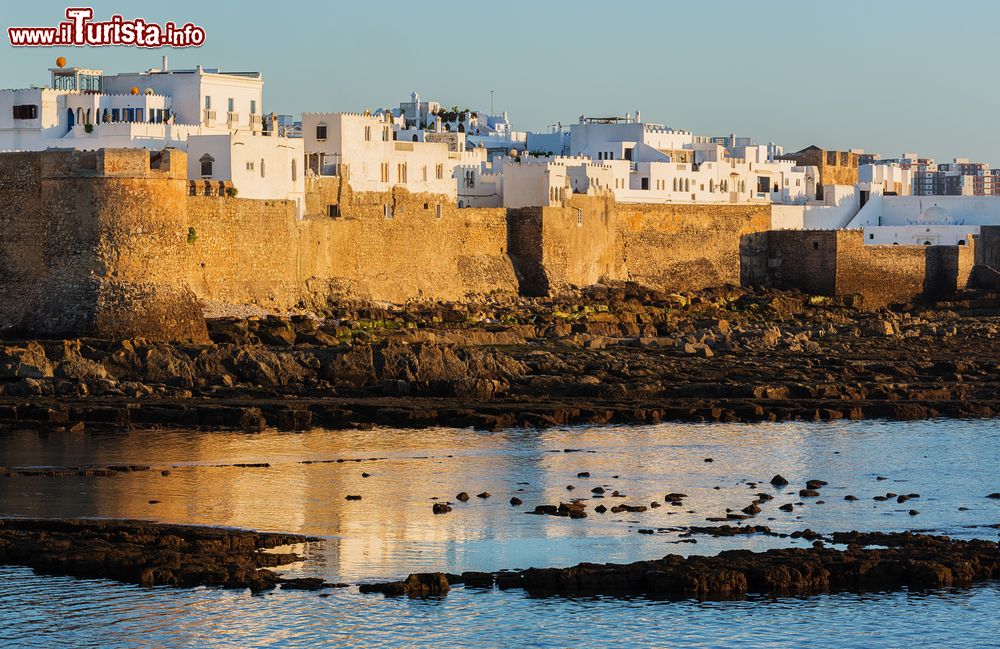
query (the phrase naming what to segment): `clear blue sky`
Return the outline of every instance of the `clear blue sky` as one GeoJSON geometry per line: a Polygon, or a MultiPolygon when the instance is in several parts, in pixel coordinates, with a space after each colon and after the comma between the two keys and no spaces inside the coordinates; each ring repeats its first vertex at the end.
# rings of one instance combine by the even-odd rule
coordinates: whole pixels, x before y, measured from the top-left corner
{"type": "Polygon", "coordinates": [[[579,115],[620,114],[640,108],[644,119],[709,135],[735,133],[782,144],[791,151],[813,143],[829,148],[857,147],[891,156],[910,150],[946,161],[957,155],[1000,165],[1000,130],[995,126],[1000,104],[1000,87],[995,78],[1000,2],[985,0],[954,2],[917,0],[843,0],[833,3],[721,0],[682,4],[667,0],[524,0],[424,3],[389,0],[276,2],[92,2],[98,20],[114,13],[156,21],[194,22],[206,28],[207,42],[203,47],[185,50],[10,48],[6,36],[7,25],[55,25],[63,16],[66,4],[39,0],[28,3],[3,3],[0,88],[47,83],[47,69],[57,55],[65,55],[71,64],[117,71],[158,67],[162,52],[169,54],[172,67],[208,66],[264,72],[266,110],[283,113],[392,107],[416,89],[424,99],[488,110],[492,89],[497,110],[506,109],[518,130],[540,130],[557,121],[572,123],[579,115]]]}

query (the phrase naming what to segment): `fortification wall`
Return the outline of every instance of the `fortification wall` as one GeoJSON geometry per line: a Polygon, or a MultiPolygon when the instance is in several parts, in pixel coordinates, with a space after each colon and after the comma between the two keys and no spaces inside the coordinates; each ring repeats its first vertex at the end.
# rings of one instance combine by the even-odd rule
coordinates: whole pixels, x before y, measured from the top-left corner
{"type": "Polygon", "coordinates": [[[738,285],[740,281],[740,248],[742,236],[767,230],[771,228],[770,205],[682,205],[620,204],[616,206],[620,252],[620,278],[667,290],[691,290],[728,284],[738,285]]]}
{"type": "Polygon", "coordinates": [[[875,308],[891,304],[908,302],[919,297],[945,297],[966,287],[975,261],[974,246],[921,246],[865,245],[862,230],[803,231],[769,231],[744,243],[743,285],[761,285],[784,289],[797,289],[815,295],[842,296],[859,295],[861,307],[875,308]]]}
{"type": "MultiPolygon", "coordinates": [[[[860,245],[860,235],[813,232],[783,232],[784,238],[761,234],[771,226],[768,205],[618,205],[610,196],[572,196],[563,207],[514,209],[458,207],[444,195],[410,193],[399,188],[383,193],[355,193],[339,178],[310,178],[305,219],[297,219],[293,203],[222,196],[190,195],[183,153],[151,154],[144,150],[115,150],[84,153],[70,151],[0,155],[0,176],[5,200],[0,202],[0,327],[21,327],[35,334],[206,339],[198,301],[260,306],[266,309],[321,308],[333,300],[348,298],[401,303],[412,300],[458,300],[495,291],[539,295],[607,280],[629,280],[663,290],[689,290],[741,281],[779,285],[825,294],[859,291],[892,276],[892,290],[914,291],[921,263],[911,252],[871,252],[860,245]]],[[[934,274],[959,276],[971,262],[965,250],[933,256],[934,274]]]]}
{"type": "Polygon", "coordinates": [[[539,295],[571,286],[585,286],[604,280],[627,280],[663,290],[690,290],[740,282],[741,239],[746,235],[770,228],[770,205],[693,205],[617,204],[608,196],[572,196],[565,207],[525,208],[509,211],[510,247],[522,280],[522,292],[539,295]]]}
{"type": "Polygon", "coordinates": [[[207,341],[207,331],[195,295],[167,270],[183,256],[177,235],[182,231],[185,184],[176,168],[187,165],[182,153],[162,161],[162,168],[151,171],[146,150],[110,150],[93,152],[61,151],[0,156],[0,183],[4,196],[0,228],[2,247],[0,265],[0,327],[31,332],[35,335],[139,336],[207,341]]]}
{"type": "Polygon", "coordinates": [[[928,260],[932,252],[929,246],[864,245],[862,230],[837,231],[836,280],[836,295],[862,295],[862,306],[873,308],[895,303],[905,303],[917,297],[930,293],[928,283],[933,283],[934,268],[928,268],[928,260]],[[928,270],[933,274],[928,278],[928,270]]]}
{"type": "Polygon", "coordinates": [[[297,221],[292,204],[284,202],[190,196],[187,209],[189,222],[196,234],[190,278],[191,288],[202,298],[225,303],[260,305],[265,308],[324,307],[331,299],[346,298],[401,302],[415,299],[452,300],[497,291],[516,293],[519,287],[507,251],[505,212],[501,209],[459,209],[439,195],[411,194],[402,190],[383,194],[353,194],[348,204],[331,202],[337,190],[329,186],[330,195],[318,199],[316,205],[339,204],[340,217],[316,215],[297,221]]]}

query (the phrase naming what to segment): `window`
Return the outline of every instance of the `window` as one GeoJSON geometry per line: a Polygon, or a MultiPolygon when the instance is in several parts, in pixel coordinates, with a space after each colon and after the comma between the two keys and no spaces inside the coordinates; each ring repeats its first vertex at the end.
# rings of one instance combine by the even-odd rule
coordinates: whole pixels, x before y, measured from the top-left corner
{"type": "Polygon", "coordinates": [[[260,172],[261,178],[265,178],[265,163],[264,159],[260,159],[260,172]]]}
{"type": "Polygon", "coordinates": [[[214,158],[206,153],[199,160],[201,167],[201,176],[209,176],[213,175],[213,168],[214,158]]]}
{"type": "Polygon", "coordinates": [[[331,218],[339,218],[340,214],[339,209],[339,204],[329,204],[328,207],[328,216],[331,218]]]}
{"type": "Polygon", "coordinates": [[[440,219],[442,218],[443,210],[442,206],[439,204],[435,206],[435,217],[436,219],[440,219]]]}
{"type": "Polygon", "coordinates": [[[399,183],[407,183],[407,163],[399,163],[397,166],[397,178],[399,183]]]}
{"type": "Polygon", "coordinates": [[[250,103],[250,113],[252,114],[256,114],[256,100],[251,100],[250,103]]]}
{"type": "Polygon", "coordinates": [[[869,240],[873,240],[874,238],[874,234],[869,234],[869,240]]]}
{"type": "Polygon", "coordinates": [[[427,182],[428,178],[428,170],[426,165],[422,167],[422,180],[423,182],[427,182]]]}
{"type": "Polygon", "coordinates": [[[204,104],[204,108],[209,111],[212,107],[212,100],[211,96],[206,95],[205,97],[204,104]]]}
{"type": "Polygon", "coordinates": [[[297,182],[297,163],[294,158],[291,162],[291,176],[292,182],[297,182]]]}
{"type": "Polygon", "coordinates": [[[583,225],[583,210],[578,208],[576,211],[577,215],[577,226],[579,227],[583,225]]]}
{"type": "Polygon", "coordinates": [[[436,167],[436,179],[439,180],[443,179],[443,164],[437,164],[436,167]]]}
{"type": "Polygon", "coordinates": [[[384,215],[386,219],[393,219],[394,217],[393,210],[391,206],[389,205],[384,205],[384,215]]]}
{"type": "Polygon", "coordinates": [[[325,123],[321,123],[316,126],[316,140],[321,141],[325,141],[327,138],[327,126],[325,123]]]}
{"type": "Polygon", "coordinates": [[[112,109],[111,114],[111,121],[114,122],[119,122],[120,120],[120,110],[118,109],[112,109]]]}
{"type": "Polygon", "coordinates": [[[251,161],[246,161],[245,166],[247,171],[253,171],[255,167],[255,163],[251,161]]]}
{"type": "Polygon", "coordinates": [[[385,183],[389,182],[389,166],[387,162],[383,162],[380,166],[380,180],[385,183]]]}
{"type": "Polygon", "coordinates": [[[366,141],[370,141],[371,139],[371,127],[369,126],[365,126],[364,129],[364,140],[366,141]]]}
{"type": "Polygon", "coordinates": [[[229,97],[228,102],[228,106],[227,108],[228,112],[234,112],[234,99],[229,97]]]}

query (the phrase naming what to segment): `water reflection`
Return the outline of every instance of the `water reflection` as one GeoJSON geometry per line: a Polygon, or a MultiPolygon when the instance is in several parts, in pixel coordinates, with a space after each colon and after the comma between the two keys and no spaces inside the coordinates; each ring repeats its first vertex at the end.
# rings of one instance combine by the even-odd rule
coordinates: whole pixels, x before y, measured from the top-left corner
{"type": "Polygon", "coordinates": [[[21,430],[0,439],[0,464],[7,467],[148,464],[152,470],[105,478],[0,477],[0,514],[54,517],[83,516],[138,518],[297,532],[324,537],[303,569],[340,581],[396,577],[418,570],[486,570],[595,561],[629,561],[672,553],[713,553],[728,547],[767,548],[788,542],[765,537],[719,540],[699,537],[697,545],[671,544],[677,534],[639,535],[637,529],[707,524],[705,518],[745,507],[759,490],[776,495],[755,521],[784,532],[809,527],[823,532],[847,529],[937,529],[959,536],[993,537],[997,531],[963,526],[997,522],[1000,504],[982,498],[1000,486],[987,483],[1000,456],[995,427],[989,422],[842,422],[765,425],[668,425],[487,433],[453,429],[237,433],[174,430],[71,434],[21,430]],[[664,506],[637,514],[594,514],[583,521],[523,514],[535,505],[588,497],[590,505],[623,503],[648,505],[672,490],[690,494],[683,507],[664,506]],[[827,480],[820,505],[814,500],[788,514],[776,510],[780,504],[802,500],[794,493],[810,478],[827,480]],[[451,501],[462,490],[474,496],[443,517],[431,513],[432,498],[451,501]],[[906,504],[872,502],[871,497],[888,491],[922,494],[906,504]],[[597,485],[626,494],[626,498],[593,499],[591,489],[597,485]],[[779,472],[793,483],[776,491],[766,481],[779,472]],[[525,502],[521,508],[507,504],[514,494],[525,502]],[[362,495],[362,501],[345,501],[347,494],[362,495]],[[842,500],[849,493],[861,498],[856,503],[842,500]],[[232,465],[267,463],[267,468],[232,465]],[[492,498],[475,498],[486,490],[492,498]]]}

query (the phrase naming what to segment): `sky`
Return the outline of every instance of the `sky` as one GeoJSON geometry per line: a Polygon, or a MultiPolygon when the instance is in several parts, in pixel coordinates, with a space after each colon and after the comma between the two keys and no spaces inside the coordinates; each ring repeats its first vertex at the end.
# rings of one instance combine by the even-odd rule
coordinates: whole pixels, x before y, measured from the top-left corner
{"type": "Polygon", "coordinates": [[[702,0],[682,3],[671,0],[523,0],[427,3],[374,0],[354,2],[307,0],[274,3],[176,0],[157,3],[102,1],[74,4],[94,7],[96,21],[116,13],[153,22],[192,22],[205,28],[207,40],[200,48],[151,50],[136,48],[12,48],[6,37],[7,26],[54,26],[63,19],[66,4],[37,0],[27,3],[3,3],[0,88],[48,84],[48,71],[57,56],[66,56],[69,65],[100,68],[109,73],[159,67],[162,54],[169,55],[171,68],[210,67],[264,73],[264,111],[291,114],[307,111],[357,111],[397,105],[416,90],[424,99],[488,112],[493,91],[495,111],[507,110],[515,129],[540,131],[557,122],[569,125],[581,116],[611,116],[641,110],[643,120],[706,135],[736,134],[779,143],[789,152],[813,144],[832,149],[858,148],[892,157],[911,151],[945,162],[959,156],[1000,166],[1000,130],[994,125],[1000,102],[1000,84],[993,78],[1000,4],[994,0],[937,1],[919,0],[841,0],[833,3],[775,0],[702,0]]]}

